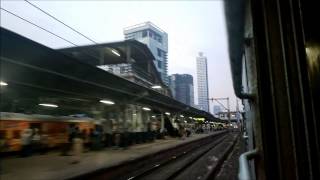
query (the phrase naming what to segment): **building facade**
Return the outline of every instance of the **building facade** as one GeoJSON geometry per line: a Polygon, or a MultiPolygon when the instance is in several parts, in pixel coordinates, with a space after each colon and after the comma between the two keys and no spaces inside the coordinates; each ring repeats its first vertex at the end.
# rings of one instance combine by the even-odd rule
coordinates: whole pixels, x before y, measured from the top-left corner
{"type": "Polygon", "coordinates": [[[171,90],[173,97],[177,100],[185,104],[192,106],[194,106],[194,92],[193,87],[194,89],[193,83],[193,79],[192,75],[186,74],[171,74],[173,75],[169,76],[169,86],[171,90]]]}
{"type": "Polygon", "coordinates": [[[143,43],[147,45],[154,56],[155,57],[154,62],[155,65],[157,69],[161,76],[161,78],[166,85],[168,85],[168,72],[167,63],[168,43],[168,37],[167,33],[162,30],[151,22],[144,22],[146,23],[139,24],[125,28],[124,30],[125,40],[134,39],[143,43]]]}
{"type": "Polygon", "coordinates": [[[197,77],[198,95],[198,105],[200,109],[205,111],[208,112],[209,112],[209,101],[208,82],[207,63],[207,59],[205,56],[204,57],[202,52],[200,52],[198,57],[196,58],[197,64],[197,77]]]}

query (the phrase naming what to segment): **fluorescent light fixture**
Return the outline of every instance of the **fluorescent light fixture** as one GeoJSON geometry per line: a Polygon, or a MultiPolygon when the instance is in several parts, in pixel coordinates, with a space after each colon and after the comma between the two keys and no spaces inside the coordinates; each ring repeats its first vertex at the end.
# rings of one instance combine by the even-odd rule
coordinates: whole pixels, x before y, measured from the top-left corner
{"type": "Polygon", "coordinates": [[[147,107],[143,107],[142,109],[146,111],[151,111],[151,109],[147,107]]]}
{"type": "Polygon", "coordinates": [[[155,85],[150,88],[154,89],[159,89],[163,88],[159,85],[155,85]]]}
{"type": "Polygon", "coordinates": [[[166,115],[170,115],[170,113],[169,112],[165,112],[166,115]]]}
{"type": "Polygon", "coordinates": [[[0,81],[0,86],[7,86],[8,84],[6,82],[2,81],[0,81]]]}
{"type": "Polygon", "coordinates": [[[187,123],[187,121],[185,121],[183,122],[187,123]]]}
{"type": "Polygon", "coordinates": [[[182,118],[185,116],[181,115],[179,116],[182,118]]]}
{"type": "Polygon", "coordinates": [[[50,107],[57,108],[58,106],[59,105],[45,103],[42,103],[37,105],[48,107],[50,107]]]}
{"type": "Polygon", "coordinates": [[[100,100],[99,102],[110,105],[116,104],[112,101],[108,100],[100,100]]]}
{"type": "Polygon", "coordinates": [[[121,57],[119,56],[121,56],[119,52],[117,50],[113,49],[111,49],[111,52],[117,56],[121,57]]]}
{"type": "Polygon", "coordinates": [[[150,117],[154,118],[157,116],[153,115],[150,117]]]}
{"type": "Polygon", "coordinates": [[[189,117],[189,119],[194,119],[191,117],[189,117]]]}

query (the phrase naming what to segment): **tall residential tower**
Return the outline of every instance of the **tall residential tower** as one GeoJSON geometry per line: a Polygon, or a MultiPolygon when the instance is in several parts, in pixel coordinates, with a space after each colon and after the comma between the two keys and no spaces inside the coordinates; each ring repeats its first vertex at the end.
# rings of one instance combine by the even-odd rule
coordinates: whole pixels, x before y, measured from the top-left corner
{"type": "Polygon", "coordinates": [[[167,86],[168,84],[168,71],[167,64],[168,42],[168,37],[167,33],[162,30],[151,22],[144,22],[146,23],[139,24],[125,28],[124,31],[125,38],[126,40],[130,39],[134,39],[143,43],[147,45],[151,51],[155,58],[154,63],[163,81],[167,86]]]}
{"type": "Polygon", "coordinates": [[[209,99],[208,82],[207,63],[207,59],[205,56],[204,57],[202,52],[200,52],[198,57],[196,58],[197,60],[197,77],[198,95],[198,107],[202,110],[209,112],[209,99]]]}

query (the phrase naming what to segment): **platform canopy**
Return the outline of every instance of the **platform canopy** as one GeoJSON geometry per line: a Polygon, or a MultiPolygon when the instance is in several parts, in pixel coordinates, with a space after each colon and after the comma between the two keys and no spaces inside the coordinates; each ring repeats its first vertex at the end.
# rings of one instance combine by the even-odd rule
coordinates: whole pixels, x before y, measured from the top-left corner
{"type": "Polygon", "coordinates": [[[18,111],[33,111],[31,107],[37,105],[42,102],[50,102],[58,104],[65,109],[71,110],[63,113],[75,113],[79,109],[86,111],[94,111],[98,106],[100,99],[109,99],[120,105],[131,104],[137,104],[143,106],[147,106],[153,109],[174,113],[182,113],[188,116],[199,117],[204,117],[210,121],[218,120],[214,116],[207,112],[196,109],[157,92],[100,69],[95,66],[66,55],[57,50],[51,49],[19,35],[5,29],[1,27],[1,80],[6,82],[9,85],[1,89],[1,110],[13,108],[11,103],[16,103],[17,107],[23,108],[18,111]]]}
{"type": "Polygon", "coordinates": [[[81,46],[59,49],[60,52],[71,55],[79,60],[92,65],[114,64],[127,63],[132,63],[134,62],[139,63],[143,63],[152,62],[155,58],[149,49],[146,45],[138,41],[134,40],[126,40],[122,41],[97,44],[81,46]]]}
{"type": "Polygon", "coordinates": [[[57,50],[68,56],[70,56],[82,62],[95,66],[111,65],[120,64],[131,64],[138,67],[146,73],[155,78],[153,83],[163,86],[161,87],[166,87],[162,80],[160,75],[155,66],[154,62],[155,58],[149,48],[144,44],[138,41],[134,40],[125,40],[123,41],[113,42],[97,44],[81,46],[59,49],[57,50]]]}

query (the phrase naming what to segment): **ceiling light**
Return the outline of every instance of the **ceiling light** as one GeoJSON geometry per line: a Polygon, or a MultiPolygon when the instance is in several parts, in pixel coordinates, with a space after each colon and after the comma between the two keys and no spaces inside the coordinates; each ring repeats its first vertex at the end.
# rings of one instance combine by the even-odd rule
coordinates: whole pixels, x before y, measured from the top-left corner
{"type": "Polygon", "coordinates": [[[7,86],[8,84],[6,82],[2,81],[0,81],[0,86],[7,86]]]}
{"type": "Polygon", "coordinates": [[[159,89],[163,88],[159,85],[155,85],[150,88],[154,89],[159,89]]]}
{"type": "Polygon", "coordinates": [[[100,100],[99,102],[110,105],[116,104],[112,101],[108,100],[100,100]]]}
{"type": "Polygon", "coordinates": [[[45,103],[42,103],[37,105],[48,107],[50,107],[57,108],[58,106],[59,105],[45,103]]]}
{"type": "Polygon", "coordinates": [[[121,57],[119,56],[121,56],[119,52],[117,50],[113,49],[111,49],[111,52],[117,56],[121,57]]]}
{"type": "Polygon", "coordinates": [[[182,118],[185,116],[181,115],[179,116],[182,118]]]}
{"type": "Polygon", "coordinates": [[[143,107],[142,109],[146,111],[151,111],[151,109],[147,107],[143,107]]]}
{"type": "Polygon", "coordinates": [[[170,115],[170,113],[169,112],[165,112],[166,115],[170,115]]]}
{"type": "Polygon", "coordinates": [[[154,118],[157,116],[153,115],[150,117],[154,118]]]}

